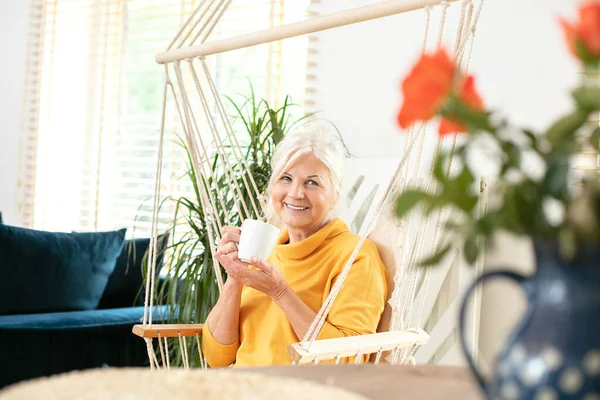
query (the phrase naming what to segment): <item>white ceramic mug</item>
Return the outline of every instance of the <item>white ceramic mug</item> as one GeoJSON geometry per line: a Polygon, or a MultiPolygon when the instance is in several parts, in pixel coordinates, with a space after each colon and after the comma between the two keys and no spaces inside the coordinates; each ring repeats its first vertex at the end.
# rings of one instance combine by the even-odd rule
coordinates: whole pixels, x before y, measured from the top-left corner
{"type": "Polygon", "coordinates": [[[280,229],[270,224],[257,220],[251,219],[247,219],[242,223],[240,240],[238,250],[238,258],[243,261],[249,263],[253,256],[263,260],[267,260],[275,246],[280,233],[280,229]]]}

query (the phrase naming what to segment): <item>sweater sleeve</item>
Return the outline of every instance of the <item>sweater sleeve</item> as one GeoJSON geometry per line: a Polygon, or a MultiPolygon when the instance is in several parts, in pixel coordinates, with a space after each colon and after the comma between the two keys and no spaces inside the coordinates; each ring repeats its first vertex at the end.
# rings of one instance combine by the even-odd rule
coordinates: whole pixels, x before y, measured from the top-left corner
{"type": "Polygon", "coordinates": [[[239,341],[228,345],[224,345],[216,341],[211,332],[207,320],[203,327],[202,334],[202,348],[204,356],[210,367],[215,368],[226,367],[232,364],[236,361],[236,357],[237,351],[240,346],[239,341]]]}
{"type": "MultiPolygon", "coordinates": [[[[387,271],[380,259],[374,244],[370,242],[364,242],[365,251],[361,251],[352,266],[342,288],[336,298],[325,323],[317,338],[322,339],[337,338],[375,333],[385,306],[389,290],[387,271]]],[[[331,288],[339,278],[339,273],[332,280],[331,288]]]]}

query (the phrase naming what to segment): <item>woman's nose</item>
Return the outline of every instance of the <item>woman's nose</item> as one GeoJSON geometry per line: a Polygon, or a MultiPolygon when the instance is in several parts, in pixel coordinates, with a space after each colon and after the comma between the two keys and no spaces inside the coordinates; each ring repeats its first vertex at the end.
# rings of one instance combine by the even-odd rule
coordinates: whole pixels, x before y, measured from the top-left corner
{"type": "Polygon", "coordinates": [[[300,184],[292,184],[290,188],[288,195],[293,198],[300,199],[304,198],[304,189],[302,185],[300,184]]]}

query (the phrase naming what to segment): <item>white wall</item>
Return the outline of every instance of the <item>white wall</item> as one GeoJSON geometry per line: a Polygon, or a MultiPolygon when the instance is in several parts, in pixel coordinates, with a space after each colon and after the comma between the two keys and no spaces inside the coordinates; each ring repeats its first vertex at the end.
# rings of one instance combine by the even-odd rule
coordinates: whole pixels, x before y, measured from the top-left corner
{"type": "Polygon", "coordinates": [[[6,223],[16,223],[17,219],[15,199],[18,173],[19,149],[19,140],[21,125],[21,114],[23,103],[26,47],[28,23],[28,1],[22,0],[3,0],[0,6],[0,49],[2,49],[2,60],[0,64],[0,209],[6,223]]]}
{"type": "MultiPolygon", "coordinates": [[[[319,34],[318,76],[316,106],[323,111],[322,116],[332,120],[340,129],[353,153],[358,156],[398,156],[402,134],[395,124],[395,116],[400,104],[400,82],[415,61],[420,51],[425,23],[425,10],[418,11],[337,29],[319,34]]],[[[477,85],[488,106],[504,112],[515,122],[534,127],[543,127],[558,113],[568,107],[567,90],[576,80],[576,64],[567,53],[556,18],[559,15],[575,16],[576,3],[571,0],[486,0],[482,11],[469,70],[476,75],[477,85]]],[[[321,11],[327,13],[377,2],[372,0],[328,0],[322,2],[321,11]]],[[[460,14],[458,3],[449,7],[444,40],[453,44],[460,14]]],[[[435,47],[439,25],[440,7],[433,11],[428,44],[429,50],[435,47]]]]}

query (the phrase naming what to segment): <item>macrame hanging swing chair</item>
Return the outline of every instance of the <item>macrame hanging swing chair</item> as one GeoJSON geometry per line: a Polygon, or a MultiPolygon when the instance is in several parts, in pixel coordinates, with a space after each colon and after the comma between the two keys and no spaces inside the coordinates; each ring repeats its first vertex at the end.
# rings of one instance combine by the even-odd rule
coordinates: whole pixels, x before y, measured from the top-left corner
{"type": "MultiPolygon", "coordinates": [[[[167,100],[171,96],[182,125],[186,143],[195,169],[199,174],[197,183],[211,250],[214,255],[222,226],[231,224],[228,213],[219,211],[225,209],[224,188],[233,194],[235,209],[241,220],[264,216],[262,198],[241,150],[232,125],[228,118],[205,58],[216,54],[421,9],[427,13],[421,52],[426,50],[433,6],[441,7],[436,47],[441,47],[448,7],[460,7],[460,16],[454,46],[454,59],[464,69],[468,69],[471,51],[483,0],[476,5],[470,0],[452,2],[436,0],[391,0],[223,40],[206,42],[211,33],[233,0],[205,0],[200,3],[165,51],[156,55],[157,62],[164,65],[166,75],[163,94],[163,104],[152,220],[152,229],[143,323],[133,327],[133,333],[145,339],[151,369],[170,369],[170,341],[178,340],[184,369],[190,366],[187,340],[194,340],[202,368],[207,368],[201,349],[202,324],[153,324],[153,315],[157,252],[157,231],[167,100]],[[214,178],[213,153],[219,153],[220,170],[224,172],[227,188],[217,187],[219,180],[214,178]],[[242,171],[237,177],[232,171],[242,171]],[[206,128],[211,134],[207,140],[206,128]]],[[[339,364],[340,358],[353,357],[358,364],[367,354],[374,363],[384,360],[390,363],[412,363],[417,349],[431,338],[421,327],[425,303],[430,304],[426,296],[431,270],[418,267],[427,240],[434,248],[444,239],[441,234],[442,214],[437,214],[433,236],[420,224],[410,224],[408,220],[396,221],[393,215],[393,201],[398,192],[417,184],[411,177],[417,176],[424,163],[422,158],[427,122],[410,128],[398,163],[386,189],[361,229],[359,242],[305,336],[299,343],[290,345],[288,352],[294,364],[315,363],[330,359],[339,364]],[[317,340],[318,335],[363,243],[368,238],[375,242],[394,285],[376,334],[331,339],[317,340]]],[[[218,261],[212,260],[220,290],[223,284],[218,261]]],[[[424,186],[430,191],[434,189],[432,178],[425,178],[424,186]]],[[[442,144],[439,140],[435,148],[435,155],[439,154],[442,144]]],[[[419,220],[424,213],[415,211],[419,220]]],[[[454,148],[455,136],[450,144],[454,148]]]]}

